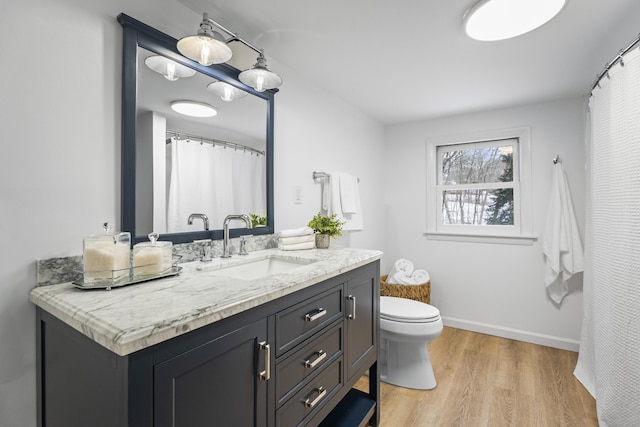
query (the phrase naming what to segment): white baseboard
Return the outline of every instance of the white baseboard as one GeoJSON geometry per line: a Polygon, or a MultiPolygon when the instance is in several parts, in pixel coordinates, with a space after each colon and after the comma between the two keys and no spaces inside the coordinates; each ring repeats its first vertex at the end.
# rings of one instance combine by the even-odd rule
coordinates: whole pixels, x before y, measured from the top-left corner
{"type": "Polygon", "coordinates": [[[555,348],[577,352],[579,351],[579,341],[570,339],[509,328],[500,326],[481,323],[467,320],[448,317],[441,317],[445,326],[501,337],[555,348]]]}

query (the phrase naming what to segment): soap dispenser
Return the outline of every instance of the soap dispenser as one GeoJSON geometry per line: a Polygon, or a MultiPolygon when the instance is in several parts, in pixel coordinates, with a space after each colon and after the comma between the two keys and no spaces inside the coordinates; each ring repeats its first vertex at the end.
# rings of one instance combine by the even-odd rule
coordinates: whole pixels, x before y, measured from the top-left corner
{"type": "Polygon", "coordinates": [[[170,272],[172,267],[172,242],[168,241],[158,241],[159,235],[154,232],[148,234],[149,242],[142,242],[135,245],[133,249],[133,270],[134,280],[137,279],[159,276],[170,272]]]}
{"type": "Polygon", "coordinates": [[[131,239],[129,232],[123,232],[115,234],[112,232],[113,226],[109,223],[104,223],[103,227],[105,231],[104,234],[85,236],[83,240],[83,276],[85,285],[111,285],[128,281],[130,277],[131,239]]]}

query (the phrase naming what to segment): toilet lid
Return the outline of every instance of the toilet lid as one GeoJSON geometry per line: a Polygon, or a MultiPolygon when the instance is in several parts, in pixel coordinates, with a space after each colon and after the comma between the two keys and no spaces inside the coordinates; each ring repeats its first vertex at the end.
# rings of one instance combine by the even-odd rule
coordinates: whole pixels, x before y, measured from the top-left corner
{"type": "Polygon", "coordinates": [[[380,317],[384,319],[406,322],[424,322],[422,323],[437,321],[440,317],[440,313],[437,308],[428,304],[409,299],[384,296],[380,296],[380,317]]]}

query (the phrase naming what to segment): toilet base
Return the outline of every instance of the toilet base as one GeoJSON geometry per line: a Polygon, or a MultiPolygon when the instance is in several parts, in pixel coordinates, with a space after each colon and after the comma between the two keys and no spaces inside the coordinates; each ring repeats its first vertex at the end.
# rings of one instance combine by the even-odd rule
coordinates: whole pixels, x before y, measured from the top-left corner
{"type": "Polygon", "coordinates": [[[425,342],[396,342],[382,338],[381,343],[380,366],[381,366],[380,379],[381,381],[401,387],[414,389],[427,390],[435,388],[437,384],[425,342]]]}

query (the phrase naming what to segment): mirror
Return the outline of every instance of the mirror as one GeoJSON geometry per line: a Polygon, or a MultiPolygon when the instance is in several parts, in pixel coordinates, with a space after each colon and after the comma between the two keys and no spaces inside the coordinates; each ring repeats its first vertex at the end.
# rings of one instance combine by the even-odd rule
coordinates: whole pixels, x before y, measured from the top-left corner
{"type": "Polygon", "coordinates": [[[247,230],[242,223],[232,223],[231,236],[273,234],[273,96],[277,90],[258,92],[240,82],[237,78],[239,71],[229,65],[221,64],[205,67],[182,56],[177,52],[175,39],[121,13],[117,18],[124,29],[123,64],[123,129],[122,230],[131,232],[134,242],[147,240],[147,233],[157,231],[163,240],[184,243],[202,239],[221,239],[223,219],[226,215],[241,213],[254,214],[267,217],[267,225],[247,230]],[[179,100],[188,100],[209,104],[217,110],[217,116],[193,118],[172,111],[171,102],[179,100]],[[172,60],[178,69],[185,65],[185,76],[172,81],[150,68],[150,62],[166,59],[172,60]],[[249,95],[226,103],[207,86],[214,82],[225,82],[249,95]],[[205,223],[200,217],[188,222],[191,213],[203,213],[208,217],[209,230],[204,230],[205,223]]]}

